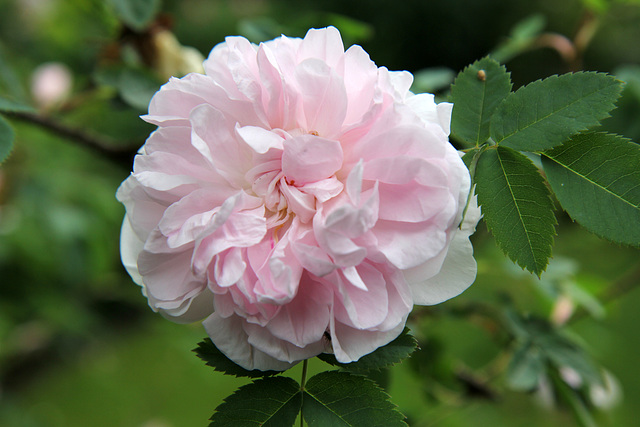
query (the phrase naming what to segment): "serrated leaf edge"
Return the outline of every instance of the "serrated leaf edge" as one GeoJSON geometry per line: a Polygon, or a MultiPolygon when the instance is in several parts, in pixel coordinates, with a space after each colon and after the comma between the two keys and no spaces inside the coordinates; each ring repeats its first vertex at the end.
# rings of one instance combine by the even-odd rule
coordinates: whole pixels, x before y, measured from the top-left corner
{"type": "MultiPolygon", "coordinates": [[[[612,79],[612,83],[616,82],[620,84],[620,88],[617,99],[622,94],[622,89],[625,83],[614,76],[607,73],[591,71],[580,71],[578,72],[573,72],[560,75],[556,74],[545,78],[539,79],[524,86],[511,93],[502,101],[500,105],[505,104],[509,98],[528,88],[536,87],[545,82],[562,78],[573,75],[601,75],[609,77],[612,79]]],[[[598,89],[575,101],[570,104],[564,106],[560,109],[556,110],[540,119],[535,122],[533,122],[522,128],[518,129],[511,133],[502,137],[500,140],[495,140],[495,143],[499,145],[512,136],[538,123],[552,115],[567,108],[575,103],[592,95],[603,89],[598,89]]],[[[536,152],[541,152],[552,149],[562,144],[561,142],[552,147],[545,148],[544,150],[536,150],[536,152]]],[[[576,131],[576,132],[571,135],[576,135],[589,129],[589,126],[576,131]]],[[[601,121],[611,116],[608,111],[599,120],[601,121]]],[[[609,111],[614,111],[617,107],[614,100],[612,101],[612,107],[609,111]]],[[[513,149],[517,151],[526,151],[511,147],[508,144],[503,146],[513,149]]],[[[497,110],[501,107],[499,106],[496,110],[497,110]]]]}
{"type": "MultiPolygon", "coordinates": [[[[513,84],[511,80],[511,73],[507,70],[506,66],[493,58],[489,55],[475,61],[471,64],[467,65],[455,78],[451,86],[451,99],[453,96],[453,92],[457,82],[465,73],[473,67],[478,65],[481,61],[487,60],[499,66],[499,68],[503,69],[509,79],[509,83],[510,91],[496,107],[494,110],[497,110],[504,100],[510,95],[513,84]]],[[[481,144],[480,137],[480,131],[484,114],[486,107],[486,101],[485,103],[487,86],[486,82],[484,82],[483,87],[481,109],[479,116],[480,121],[478,123],[475,147],[477,147],[481,144]]],[[[491,118],[489,118],[489,122],[491,122],[491,118]]]]}
{"type": "MultiPolygon", "coordinates": [[[[561,145],[545,151],[540,153],[557,164],[568,170],[587,181],[618,199],[634,208],[640,208],[639,206],[633,204],[626,200],[622,198],[617,194],[611,191],[607,188],[594,181],[570,168],[566,165],[555,160],[555,158],[548,155],[548,151],[562,147],[561,145]]],[[[616,134],[604,132],[591,132],[583,135],[594,134],[598,134],[602,135],[618,137],[627,142],[632,142],[631,140],[625,137],[616,134]]]]}
{"type": "MultiPolygon", "coordinates": [[[[538,267],[537,258],[533,250],[531,250],[535,263],[536,267],[535,271],[529,270],[520,260],[513,257],[511,253],[507,252],[504,246],[500,241],[496,240],[503,252],[513,261],[522,268],[527,270],[535,274],[539,277],[545,271],[550,259],[552,256],[551,252],[542,268],[538,271],[537,265],[538,267]]],[[[553,216],[554,221],[553,223],[554,233],[551,235],[552,241],[549,245],[550,253],[553,246],[553,239],[557,234],[555,230],[555,225],[557,225],[557,221],[554,214],[553,216]]],[[[511,197],[518,210],[518,218],[523,218],[520,214],[520,210],[517,206],[516,200],[511,189],[511,185],[508,185],[509,191],[512,197],[511,197]]],[[[502,164],[502,160],[498,154],[498,158],[505,180],[509,181],[505,172],[502,164]]],[[[520,220],[527,235],[528,248],[532,248],[530,239],[524,223],[520,220]]],[[[539,170],[538,171],[542,183],[546,188],[546,183],[539,170]]],[[[503,149],[509,149],[521,155],[523,155],[517,151],[509,147],[500,147],[503,149]]],[[[550,192],[547,189],[547,196],[552,203],[552,201],[550,192]]],[[[495,146],[496,151],[499,146],[495,146]]],[[[477,194],[477,185],[476,187],[476,196],[477,194]]],[[[489,227],[488,222],[486,227],[489,227]]]]}
{"type": "MultiPolygon", "coordinates": [[[[342,375],[358,377],[371,385],[378,392],[384,397],[384,401],[389,405],[389,411],[394,412],[404,418],[405,418],[404,414],[400,410],[398,406],[391,400],[391,396],[381,387],[374,381],[364,376],[340,370],[333,370],[331,371],[325,371],[315,375],[309,379],[309,381],[318,376],[333,372],[342,375]]],[[[330,402],[326,404],[320,401],[305,388],[303,391],[303,403],[302,408],[304,405],[304,399],[308,396],[329,410],[339,418],[347,425],[352,425],[344,420],[342,416],[341,416],[334,411],[330,409],[327,405],[334,402],[330,402]]],[[[403,420],[402,422],[407,425],[403,420]]]]}
{"type": "MultiPolygon", "coordinates": [[[[224,410],[225,405],[230,405],[229,400],[234,398],[237,394],[242,392],[248,388],[254,387],[259,382],[269,381],[272,377],[263,377],[252,380],[250,383],[241,386],[237,389],[230,395],[223,399],[223,402],[218,405],[209,419],[212,423],[210,423],[210,427],[213,426],[213,418],[222,410],[224,410]]],[[[276,413],[284,407],[289,402],[298,395],[302,394],[302,390],[298,390],[298,391],[290,396],[274,413],[276,413]]],[[[288,377],[276,377],[279,378],[284,378],[289,379],[295,382],[299,385],[296,380],[288,377]]],[[[272,418],[273,414],[266,420],[259,425],[262,425],[268,421],[272,418]]],[[[298,410],[298,414],[301,411],[302,404],[298,410]]]]}
{"type": "Polygon", "coordinates": [[[0,114],[0,124],[5,123],[10,132],[9,150],[6,153],[0,160],[0,165],[4,164],[12,155],[15,149],[15,143],[14,143],[16,135],[15,130],[11,124],[4,116],[5,115],[0,114]]]}
{"type": "MultiPolygon", "coordinates": [[[[562,203],[559,199],[558,201],[563,210],[570,216],[572,220],[576,222],[591,233],[608,242],[633,247],[640,247],[640,242],[635,245],[617,241],[594,230],[583,225],[582,222],[575,218],[573,214],[568,211],[562,204],[562,203]]],[[[623,141],[634,144],[634,141],[622,135],[608,132],[588,132],[586,133],[579,133],[575,134],[570,138],[573,138],[579,135],[599,134],[607,136],[611,136],[619,138],[623,141]]],[[[547,152],[555,150],[562,146],[562,144],[541,152],[542,155],[556,164],[563,167],[573,173],[573,169],[566,168],[564,165],[558,162],[552,157],[548,156],[547,152]]],[[[596,187],[604,189],[609,193],[615,196],[619,199],[625,202],[632,207],[638,208],[638,206],[629,203],[625,200],[620,198],[617,194],[611,192],[590,180],[587,180],[593,183],[596,187]]]]}

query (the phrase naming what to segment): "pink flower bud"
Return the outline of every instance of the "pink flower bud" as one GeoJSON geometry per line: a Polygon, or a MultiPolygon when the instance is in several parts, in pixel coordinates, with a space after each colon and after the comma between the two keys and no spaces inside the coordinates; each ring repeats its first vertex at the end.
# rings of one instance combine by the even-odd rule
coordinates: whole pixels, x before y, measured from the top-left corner
{"type": "Polygon", "coordinates": [[[72,76],[70,71],[64,64],[58,63],[46,63],[39,66],[33,73],[32,78],[31,89],[32,95],[37,105],[43,109],[48,109],[65,100],[71,91],[72,83],[72,76]]]}

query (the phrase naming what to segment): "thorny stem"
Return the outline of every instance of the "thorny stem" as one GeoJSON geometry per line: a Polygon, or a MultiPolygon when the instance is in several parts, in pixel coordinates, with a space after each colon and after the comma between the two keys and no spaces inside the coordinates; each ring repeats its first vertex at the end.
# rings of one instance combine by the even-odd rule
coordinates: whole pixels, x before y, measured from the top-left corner
{"type": "Polygon", "coordinates": [[[6,114],[12,118],[21,121],[37,125],[57,135],[89,148],[111,160],[120,163],[125,162],[129,164],[141,143],[137,142],[133,142],[122,147],[114,145],[104,138],[88,134],[82,130],[65,125],[50,118],[38,114],[27,112],[11,112],[6,114]]]}

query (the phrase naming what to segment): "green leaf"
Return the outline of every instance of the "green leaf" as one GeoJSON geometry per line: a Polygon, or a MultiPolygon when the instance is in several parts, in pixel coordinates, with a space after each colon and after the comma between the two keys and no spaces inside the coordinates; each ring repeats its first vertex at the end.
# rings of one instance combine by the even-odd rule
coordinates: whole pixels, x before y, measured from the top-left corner
{"type": "Polygon", "coordinates": [[[158,12],[161,4],[160,0],[110,0],[110,2],[114,8],[119,18],[126,24],[132,28],[139,31],[144,30],[152,19],[158,12]]]}
{"type": "Polygon", "coordinates": [[[0,163],[4,162],[9,156],[11,152],[13,147],[13,143],[15,136],[14,130],[8,122],[0,115],[0,163]]]}
{"type": "Polygon", "coordinates": [[[504,63],[518,55],[530,49],[537,40],[546,25],[546,20],[544,16],[539,14],[534,14],[517,23],[513,28],[508,38],[491,52],[490,56],[499,62],[504,63]]]}
{"type": "Polygon", "coordinates": [[[624,91],[628,91],[632,92],[634,97],[638,100],[640,100],[640,65],[625,65],[616,69],[615,72],[616,77],[625,82],[624,91]]]}
{"type": "Polygon", "coordinates": [[[120,71],[118,82],[118,91],[123,100],[129,105],[141,111],[147,111],[150,101],[153,96],[160,88],[160,83],[150,75],[140,70],[126,68],[120,71]]]}
{"type": "Polygon", "coordinates": [[[612,3],[608,0],[582,0],[583,5],[592,12],[601,14],[606,12],[610,7],[612,3]]]}
{"type": "Polygon", "coordinates": [[[465,153],[462,157],[463,162],[464,162],[468,169],[471,169],[471,166],[473,162],[474,157],[477,155],[480,150],[480,148],[474,148],[469,151],[465,153]]]}
{"type": "Polygon", "coordinates": [[[539,80],[521,88],[505,99],[491,119],[491,137],[498,144],[522,151],[539,151],[549,149],[564,142],[570,136],[599,124],[599,121],[609,116],[609,112],[615,108],[614,104],[621,92],[623,83],[611,76],[601,73],[585,72],[558,76],[552,76],[543,80],[539,80]]]}
{"type": "Polygon", "coordinates": [[[563,381],[557,373],[553,373],[549,376],[555,389],[558,400],[563,402],[568,405],[574,415],[575,419],[580,427],[598,427],[593,417],[579,392],[575,390],[563,381]]]}
{"type": "Polygon", "coordinates": [[[329,371],[314,375],[307,383],[302,402],[302,412],[305,420],[310,427],[393,427],[408,426],[404,421],[404,417],[389,400],[389,396],[372,381],[364,377],[343,372],[329,371]]]}
{"type": "Polygon", "coordinates": [[[640,146],[620,136],[602,133],[590,133],[576,136],[561,146],[544,153],[542,161],[548,180],[560,203],[573,219],[595,234],[614,242],[640,247],[640,146]]]}
{"type": "Polygon", "coordinates": [[[342,363],[338,362],[333,354],[321,354],[317,357],[325,362],[334,366],[338,366],[342,369],[346,371],[358,374],[364,374],[374,370],[378,370],[389,367],[400,362],[416,350],[418,346],[416,339],[409,333],[409,329],[405,328],[401,334],[394,340],[388,344],[363,357],[356,362],[348,363],[342,363]]]}
{"type": "Polygon", "coordinates": [[[25,90],[22,80],[19,76],[18,68],[15,63],[15,57],[20,55],[9,55],[3,44],[5,43],[0,43],[0,89],[14,99],[25,100],[29,99],[29,96],[25,90]]]}
{"type": "Polygon", "coordinates": [[[537,344],[542,348],[549,359],[556,368],[569,367],[576,371],[580,376],[582,380],[589,384],[603,385],[604,383],[600,370],[585,350],[573,342],[558,333],[550,333],[537,338],[537,344]]]}
{"type": "Polygon", "coordinates": [[[246,370],[231,360],[218,349],[209,338],[205,338],[202,342],[198,343],[198,347],[193,350],[200,359],[206,362],[206,365],[213,367],[216,371],[221,372],[227,375],[232,375],[238,377],[248,377],[252,378],[259,377],[264,377],[278,374],[281,372],[272,370],[266,371],[256,370],[246,370]]]}
{"type": "Polygon", "coordinates": [[[433,68],[426,68],[414,73],[414,80],[410,90],[414,93],[434,93],[447,88],[452,84],[456,76],[455,72],[449,68],[439,67],[435,67],[433,68]]]}
{"type": "Polygon", "coordinates": [[[485,220],[500,247],[514,262],[539,276],[545,269],[551,254],[556,221],[553,212],[553,205],[547,188],[538,170],[526,156],[504,146],[484,151],[476,166],[476,190],[485,220]]]}
{"type": "Polygon", "coordinates": [[[34,108],[26,104],[21,103],[5,97],[0,97],[0,112],[24,112],[35,113],[36,111],[34,108]]]}
{"type": "Polygon", "coordinates": [[[328,13],[326,17],[320,18],[329,25],[334,26],[340,29],[340,32],[345,45],[360,44],[369,40],[374,36],[375,32],[374,26],[370,23],[353,17],[342,14],[328,13]]]}
{"type": "Polygon", "coordinates": [[[270,427],[293,426],[302,404],[302,395],[299,384],[293,379],[286,377],[272,377],[259,379],[238,389],[235,393],[225,399],[223,403],[217,407],[211,419],[210,427],[252,427],[257,426],[270,427]]]}
{"type": "Polygon", "coordinates": [[[537,347],[530,345],[530,343],[524,343],[519,346],[514,353],[507,369],[507,382],[512,389],[526,391],[536,388],[539,382],[540,378],[545,372],[545,363],[544,356],[537,347]]]}
{"type": "Polygon", "coordinates": [[[457,76],[451,89],[451,99],[454,104],[451,121],[451,130],[455,138],[472,145],[478,145],[484,143],[490,136],[490,121],[494,112],[499,105],[510,92],[512,86],[509,74],[504,67],[494,60],[488,57],[477,61],[466,68],[457,76]]]}
{"type": "Polygon", "coordinates": [[[506,325],[516,340],[520,343],[511,362],[515,366],[510,366],[511,372],[516,374],[516,383],[520,380],[526,382],[528,371],[535,369],[538,362],[542,363],[546,366],[553,366],[556,370],[565,367],[569,367],[576,371],[585,383],[602,385],[604,381],[600,369],[585,350],[561,330],[553,326],[547,319],[531,316],[524,318],[512,310],[507,310],[505,314],[506,325]]]}
{"type": "Polygon", "coordinates": [[[280,24],[270,17],[262,16],[258,16],[240,20],[238,24],[238,32],[252,42],[258,43],[278,37],[281,34],[286,31],[280,24]]]}

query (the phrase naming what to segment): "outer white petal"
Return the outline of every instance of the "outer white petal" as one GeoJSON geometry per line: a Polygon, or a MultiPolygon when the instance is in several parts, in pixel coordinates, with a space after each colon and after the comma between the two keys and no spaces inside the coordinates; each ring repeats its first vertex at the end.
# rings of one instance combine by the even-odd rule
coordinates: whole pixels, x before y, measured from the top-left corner
{"type": "Polygon", "coordinates": [[[436,105],[438,117],[440,124],[447,135],[451,134],[450,133],[450,129],[451,117],[454,104],[450,103],[443,102],[436,105]]]}
{"type": "Polygon", "coordinates": [[[335,27],[329,26],[329,27],[318,29],[310,29],[301,41],[298,52],[298,61],[302,62],[305,58],[318,58],[324,61],[331,67],[335,67],[338,61],[344,55],[344,48],[340,32],[335,27]]]}
{"type": "Polygon", "coordinates": [[[393,87],[397,92],[398,95],[403,99],[410,94],[409,90],[413,82],[413,76],[410,72],[406,71],[388,71],[390,82],[393,87]]]}
{"type": "MultiPolygon", "coordinates": [[[[248,336],[248,342],[255,351],[259,351],[277,360],[290,363],[287,369],[302,360],[310,358],[322,353],[325,349],[322,339],[311,343],[303,347],[299,347],[289,341],[277,338],[268,331],[258,325],[247,322],[243,326],[248,336]]],[[[256,367],[260,370],[265,368],[256,367]]]]}
{"type": "MultiPolygon", "coordinates": [[[[148,293],[138,268],[138,257],[144,247],[144,243],[135,233],[127,216],[125,216],[121,231],[121,256],[124,267],[135,283],[142,287],[143,294],[150,299],[150,305],[153,299],[148,293]]],[[[177,323],[190,323],[201,320],[211,314],[213,310],[213,294],[209,291],[205,289],[202,293],[185,301],[177,307],[173,309],[159,309],[152,307],[155,311],[159,311],[164,317],[177,323]]]]}
{"type": "MultiPolygon", "coordinates": [[[[127,272],[135,283],[144,287],[142,279],[138,269],[137,259],[144,246],[144,242],[140,239],[134,231],[127,215],[125,217],[122,226],[120,240],[121,260],[127,272]]],[[[142,291],[146,296],[146,289],[142,291]]]]}
{"type": "Polygon", "coordinates": [[[276,370],[281,371],[290,368],[293,364],[278,360],[257,349],[249,344],[247,335],[242,326],[243,320],[235,315],[228,318],[223,318],[216,313],[214,313],[202,322],[207,333],[217,348],[229,358],[239,365],[248,370],[258,369],[261,370],[276,370]]]}
{"type": "Polygon", "coordinates": [[[162,309],[158,310],[163,317],[173,322],[183,324],[196,322],[201,320],[212,314],[214,310],[214,305],[213,300],[214,296],[212,292],[207,289],[202,292],[193,298],[186,300],[180,309],[170,310],[166,310],[162,309]]]}
{"type": "Polygon", "coordinates": [[[336,359],[342,363],[350,363],[358,360],[363,356],[372,352],[378,348],[387,344],[400,335],[404,328],[405,322],[401,322],[397,327],[388,331],[360,330],[350,327],[338,322],[332,317],[330,326],[331,338],[331,342],[336,359]]]}
{"type": "Polygon", "coordinates": [[[473,249],[468,237],[474,232],[481,215],[475,195],[471,200],[464,220],[460,228],[455,233],[451,241],[443,263],[441,269],[435,276],[425,279],[431,275],[432,266],[427,264],[405,271],[405,277],[410,286],[415,305],[432,305],[437,304],[459,295],[474,282],[477,271],[477,265],[473,255],[473,249]]]}
{"type": "Polygon", "coordinates": [[[406,103],[420,118],[425,124],[430,123],[437,124],[442,128],[446,135],[449,135],[450,129],[451,116],[453,107],[453,103],[442,102],[436,105],[434,95],[426,93],[421,93],[407,98],[406,103]]]}

